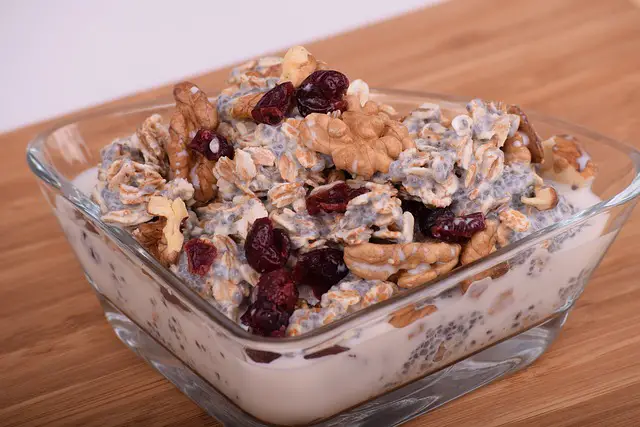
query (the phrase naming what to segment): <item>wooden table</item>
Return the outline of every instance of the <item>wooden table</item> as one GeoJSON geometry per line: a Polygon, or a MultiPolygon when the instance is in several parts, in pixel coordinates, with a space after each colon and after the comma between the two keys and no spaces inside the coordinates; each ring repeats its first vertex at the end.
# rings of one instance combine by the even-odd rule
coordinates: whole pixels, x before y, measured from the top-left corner
{"type": "MultiPolygon", "coordinates": [[[[312,53],[354,78],[363,78],[374,86],[424,90],[510,101],[573,121],[640,146],[640,10],[637,3],[626,0],[458,0],[308,45],[312,53]]],[[[57,225],[25,165],[24,151],[27,141],[51,122],[1,135],[0,189],[4,202],[0,227],[0,426],[35,425],[72,425],[95,426],[132,425],[174,426],[219,425],[126,348],[114,336],[57,225]]],[[[411,426],[640,426],[640,261],[640,212],[636,212],[606,257],[559,338],[546,355],[526,371],[482,389],[406,425],[411,426]]],[[[211,92],[220,87],[228,70],[221,70],[193,79],[211,92]]],[[[151,100],[170,93],[166,87],[139,94],[109,105],[151,100]]],[[[216,55],[213,43],[208,54],[216,55]]]]}

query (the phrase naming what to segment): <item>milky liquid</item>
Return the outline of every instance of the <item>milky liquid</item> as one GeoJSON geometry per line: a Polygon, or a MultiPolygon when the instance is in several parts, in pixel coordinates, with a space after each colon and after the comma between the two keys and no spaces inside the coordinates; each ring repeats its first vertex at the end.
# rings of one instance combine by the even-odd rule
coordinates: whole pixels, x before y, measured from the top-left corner
{"type": "MultiPolygon", "coordinates": [[[[437,311],[403,328],[394,328],[386,318],[352,331],[340,341],[331,343],[350,349],[338,354],[305,360],[303,351],[283,355],[268,363],[259,363],[248,357],[244,349],[204,317],[172,302],[156,282],[100,236],[88,231],[83,221],[76,218],[68,203],[59,197],[56,212],[81,263],[99,291],[177,356],[245,411],[266,422],[286,425],[307,423],[330,416],[424,375],[547,318],[580,293],[587,278],[614,237],[614,232],[601,236],[607,221],[606,214],[590,219],[579,233],[563,242],[553,254],[538,246],[519,264],[512,262],[507,274],[495,280],[489,279],[474,283],[465,295],[456,287],[427,302],[436,306],[437,311]]],[[[588,189],[573,190],[558,185],[558,191],[580,210],[601,201],[588,189]]],[[[97,174],[95,168],[80,175],[73,183],[88,195],[95,184],[97,174]]]]}

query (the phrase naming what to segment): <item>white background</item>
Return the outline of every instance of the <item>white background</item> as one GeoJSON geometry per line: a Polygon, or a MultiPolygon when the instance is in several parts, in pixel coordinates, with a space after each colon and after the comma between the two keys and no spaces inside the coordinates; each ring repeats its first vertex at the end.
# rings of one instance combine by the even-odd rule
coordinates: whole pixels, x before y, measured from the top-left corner
{"type": "Polygon", "coordinates": [[[92,105],[226,65],[263,53],[284,48],[403,13],[440,0],[209,0],[169,1],[131,0],[0,0],[0,132],[92,105]]]}

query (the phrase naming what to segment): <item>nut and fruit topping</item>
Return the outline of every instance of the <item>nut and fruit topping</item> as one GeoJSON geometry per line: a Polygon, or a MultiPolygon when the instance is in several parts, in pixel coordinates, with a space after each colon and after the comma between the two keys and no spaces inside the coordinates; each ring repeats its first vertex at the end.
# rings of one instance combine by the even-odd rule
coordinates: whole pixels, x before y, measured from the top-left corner
{"type": "MultiPolygon", "coordinates": [[[[185,81],[174,87],[175,110],[167,124],[157,113],[148,117],[130,137],[117,139],[102,150],[97,185],[92,196],[101,209],[103,221],[126,227],[146,250],[236,322],[241,322],[254,334],[269,337],[296,336],[470,264],[538,230],[578,211],[557,183],[569,184],[576,191],[591,184],[598,168],[578,141],[569,135],[557,135],[542,141],[528,116],[518,106],[475,99],[458,108],[428,103],[417,105],[402,118],[393,107],[379,102],[367,83],[330,69],[302,46],[294,46],[282,58],[270,57],[248,62],[234,69],[224,90],[210,98],[194,84],[185,81]]],[[[514,264],[503,262],[460,281],[461,292],[474,299],[487,289],[487,283],[505,274],[514,264]]],[[[398,310],[389,320],[394,327],[403,328],[443,309],[429,300],[426,305],[398,310]]]]}

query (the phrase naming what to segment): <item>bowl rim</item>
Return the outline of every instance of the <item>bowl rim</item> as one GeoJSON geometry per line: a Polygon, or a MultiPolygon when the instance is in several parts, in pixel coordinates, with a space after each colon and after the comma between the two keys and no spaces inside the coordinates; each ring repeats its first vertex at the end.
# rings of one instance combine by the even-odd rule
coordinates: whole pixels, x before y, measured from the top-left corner
{"type": "MultiPolygon", "coordinates": [[[[635,170],[635,176],[626,187],[615,195],[550,226],[541,229],[487,256],[440,276],[434,280],[401,293],[301,335],[292,337],[275,338],[252,335],[205,300],[169,269],[164,267],[154,258],[125,230],[102,222],[99,207],[47,162],[43,149],[48,136],[57,130],[81,121],[106,116],[123,115],[172,107],[172,103],[145,102],[122,107],[113,107],[83,114],[59,122],[34,137],[27,145],[27,163],[34,174],[92,220],[94,226],[99,228],[125,252],[147,268],[160,281],[191,304],[195,309],[222,328],[226,335],[246,346],[281,353],[324,346],[335,337],[340,337],[356,328],[361,328],[413,302],[425,300],[451,288],[463,280],[510,258],[514,252],[524,250],[612,208],[631,202],[640,195],[640,151],[632,146],[563,120],[528,110],[527,115],[534,122],[543,122],[565,129],[571,134],[582,135],[607,145],[625,154],[631,161],[635,170]]],[[[417,91],[380,88],[371,89],[370,93],[374,98],[387,96],[416,99],[418,105],[428,100],[459,107],[467,104],[469,100],[459,96],[417,91]]]]}

